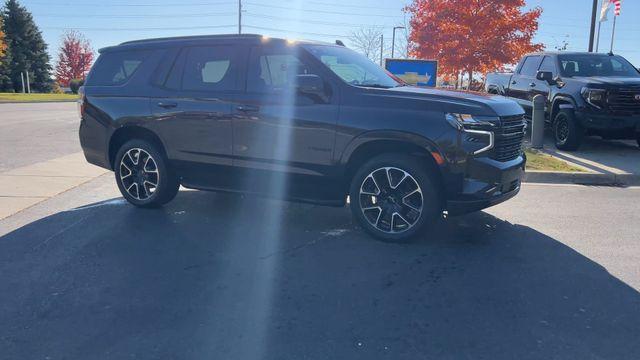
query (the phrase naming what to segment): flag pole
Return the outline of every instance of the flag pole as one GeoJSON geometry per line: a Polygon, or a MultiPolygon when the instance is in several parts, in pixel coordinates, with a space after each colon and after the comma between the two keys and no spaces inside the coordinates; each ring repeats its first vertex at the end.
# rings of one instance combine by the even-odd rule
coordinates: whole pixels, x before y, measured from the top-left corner
{"type": "Polygon", "coordinates": [[[615,31],[616,24],[616,20],[617,16],[614,16],[612,32],[611,39],[610,53],[613,53],[613,47],[615,31]]]}

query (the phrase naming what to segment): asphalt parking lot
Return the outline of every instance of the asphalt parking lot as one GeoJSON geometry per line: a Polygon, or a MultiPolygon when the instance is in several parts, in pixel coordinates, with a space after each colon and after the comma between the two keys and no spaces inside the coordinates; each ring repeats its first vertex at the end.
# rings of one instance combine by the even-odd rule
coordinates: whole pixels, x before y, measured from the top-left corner
{"type": "Polygon", "coordinates": [[[182,190],[174,202],[161,209],[145,210],[126,205],[119,195],[111,174],[104,174],[0,221],[0,343],[3,359],[441,359],[640,359],[640,248],[638,235],[640,188],[525,184],[517,198],[481,213],[443,220],[435,230],[413,244],[388,244],[370,239],[353,224],[347,208],[337,209],[241,196],[182,190]]]}

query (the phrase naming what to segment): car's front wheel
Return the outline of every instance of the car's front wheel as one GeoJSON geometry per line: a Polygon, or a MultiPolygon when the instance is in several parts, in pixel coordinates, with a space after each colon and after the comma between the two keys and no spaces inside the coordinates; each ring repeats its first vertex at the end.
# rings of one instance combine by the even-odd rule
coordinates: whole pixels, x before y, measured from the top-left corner
{"type": "Polygon", "coordinates": [[[425,164],[417,158],[402,154],[385,154],[376,157],[362,165],[356,172],[350,187],[350,206],[353,215],[365,231],[382,240],[395,242],[408,240],[424,231],[442,212],[442,207],[436,183],[427,171],[425,164]]]}
{"type": "Polygon", "coordinates": [[[572,110],[567,109],[563,109],[556,114],[553,124],[555,143],[557,148],[561,150],[569,150],[567,151],[577,150],[582,142],[584,135],[584,131],[575,116],[572,110]]]}
{"type": "Polygon", "coordinates": [[[114,166],[115,178],[120,191],[125,199],[132,204],[141,207],[158,207],[172,200],[176,195],[179,189],[179,183],[176,176],[169,167],[164,156],[155,145],[143,140],[131,140],[122,145],[116,155],[114,166]]]}

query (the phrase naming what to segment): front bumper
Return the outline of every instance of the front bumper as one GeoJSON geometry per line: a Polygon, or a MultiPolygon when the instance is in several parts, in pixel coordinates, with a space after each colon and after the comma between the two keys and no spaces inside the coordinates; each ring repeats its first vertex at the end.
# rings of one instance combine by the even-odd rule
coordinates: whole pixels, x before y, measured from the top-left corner
{"type": "Polygon", "coordinates": [[[626,115],[621,115],[613,113],[600,113],[588,111],[576,111],[575,114],[577,118],[584,128],[603,131],[607,132],[618,133],[623,136],[627,133],[631,139],[636,135],[634,134],[640,132],[640,114],[626,115]]]}
{"type": "Polygon", "coordinates": [[[462,191],[447,200],[446,209],[449,215],[459,215],[480,210],[498,204],[511,198],[519,192],[526,162],[526,157],[523,155],[515,159],[507,162],[501,162],[487,158],[475,158],[470,160],[468,164],[466,174],[462,182],[462,191]]]}

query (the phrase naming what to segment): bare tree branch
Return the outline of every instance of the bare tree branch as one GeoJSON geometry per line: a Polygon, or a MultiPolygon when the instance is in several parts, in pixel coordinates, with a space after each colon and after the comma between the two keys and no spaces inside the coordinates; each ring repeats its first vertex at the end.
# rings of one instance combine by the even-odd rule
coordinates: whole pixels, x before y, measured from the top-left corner
{"type": "Polygon", "coordinates": [[[349,40],[353,48],[375,62],[378,62],[380,55],[380,44],[382,32],[381,28],[377,27],[367,27],[365,28],[360,28],[352,32],[349,38],[349,40]]]}

